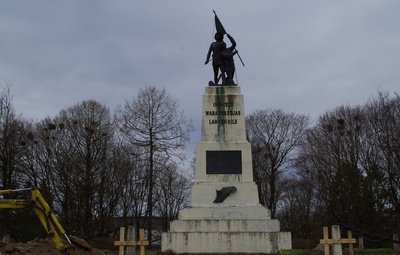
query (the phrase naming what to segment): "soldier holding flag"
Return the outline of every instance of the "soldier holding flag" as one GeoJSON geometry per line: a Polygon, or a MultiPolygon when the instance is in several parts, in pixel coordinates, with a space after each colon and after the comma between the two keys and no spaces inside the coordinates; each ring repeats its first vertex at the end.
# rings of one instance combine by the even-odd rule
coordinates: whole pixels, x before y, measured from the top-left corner
{"type": "MultiPolygon", "coordinates": [[[[235,68],[233,56],[238,53],[236,49],[236,43],[234,39],[228,34],[226,32],[223,26],[215,12],[213,11],[215,15],[215,25],[217,32],[214,37],[215,37],[215,42],[211,43],[209,50],[207,55],[205,64],[208,64],[212,52],[212,62],[214,73],[214,84],[217,85],[219,80],[218,74],[221,70],[222,84],[225,85],[230,85],[235,84],[233,80],[235,68]],[[223,39],[224,34],[226,34],[232,45],[228,49],[223,39]]],[[[238,56],[244,67],[244,64],[239,55],[238,56]]]]}

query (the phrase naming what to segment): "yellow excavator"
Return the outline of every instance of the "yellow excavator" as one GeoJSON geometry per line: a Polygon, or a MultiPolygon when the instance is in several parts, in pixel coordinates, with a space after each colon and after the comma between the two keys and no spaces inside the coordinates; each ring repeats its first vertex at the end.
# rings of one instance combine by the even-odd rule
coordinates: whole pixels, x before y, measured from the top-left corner
{"type": "Polygon", "coordinates": [[[67,235],[66,232],[51,209],[50,207],[41,194],[38,189],[34,188],[27,189],[5,190],[0,190],[0,195],[8,195],[16,192],[31,191],[31,199],[0,199],[0,208],[12,208],[16,209],[21,208],[27,208],[31,207],[33,209],[40,220],[44,228],[51,238],[57,249],[61,251],[65,251],[71,246],[71,241],[67,235]],[[63,237],[65,240],[64,242],[63,237]]]}

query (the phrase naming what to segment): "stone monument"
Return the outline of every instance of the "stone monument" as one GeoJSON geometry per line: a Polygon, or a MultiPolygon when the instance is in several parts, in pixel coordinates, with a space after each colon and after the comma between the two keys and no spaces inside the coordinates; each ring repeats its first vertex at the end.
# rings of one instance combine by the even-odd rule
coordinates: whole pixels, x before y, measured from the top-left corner
{"type": "Polygon", "coordinates": [[[270,217],[270,211],[259,203],[257,186],[253,180],[251,146],[246,138],[244,108],[244,99],[239,86],[206,86],[202,102],[202,116],[201,139],[197,144],[196,153],[196,176],[191,192],[191,200],[190,207],[181,210],[178,215],[178,219],[170,223],[170,231],[162,235],[162,250],[172,249],[178,253],[252,253],[273,254],[282,249],[291,249],[291,232],[281,232],[279,221],[270,217]]]}
{"type": "Polygon", "coordinates": [[[237,54],[244,67],[244,64],[236,50],[236,43],[232,37],[227,34],[215,12],[216,41],[210,45],[205,64],[209,62],[211,51],[213,59],[214,81],[210,81],[209,86],[205,88],[205,93],[202,98],[202,115],[201,138],[197,145],[196,152],[196,174],[195,181],[192,187],[190,207],[181,210],[178,215],[178,219],[170,223],[170,232],[162,234],[162,251],[171,249],[180,254],[184,253],[191,254],[217,254],[236,253],[273,254],[282,249],[291,249],[291,232],[281,232],[279,221],[271,218],[270,211],[259,203],[258,190],[253,178],[251,146],[246,137],[244,106],[244,99],[239,86],[233,83],[234,68],[232,56],[237,54]],[[233,45],[227,49],[223,39],[225,33],[233,45]],[[222,85],[218,85],[220,71],[222,78],[222,85]]]}

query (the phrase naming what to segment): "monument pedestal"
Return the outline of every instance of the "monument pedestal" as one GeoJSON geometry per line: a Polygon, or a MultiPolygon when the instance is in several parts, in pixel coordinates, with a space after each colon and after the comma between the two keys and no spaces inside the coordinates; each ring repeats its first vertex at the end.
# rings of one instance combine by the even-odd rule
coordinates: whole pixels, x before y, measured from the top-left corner
{"type": "Polygon", "coordinates": [[[170,232],[162,234],[162,250],[172,249],[178,253],[253,253],[272,254],[281,249],[291,249],[291,232],[281,232],[279,221],[270,218],[270,211],[259,203],[257,187],[253,180],[251,145],[246,139],[243,95],[240,95],[240,86],[210,86],[205,89],[202,105],[202,120],[201,139],[197,145],[196,152],[196,178],[191,191],[191,206],[180,211],[177,219],[170,223],[170,232]]]}

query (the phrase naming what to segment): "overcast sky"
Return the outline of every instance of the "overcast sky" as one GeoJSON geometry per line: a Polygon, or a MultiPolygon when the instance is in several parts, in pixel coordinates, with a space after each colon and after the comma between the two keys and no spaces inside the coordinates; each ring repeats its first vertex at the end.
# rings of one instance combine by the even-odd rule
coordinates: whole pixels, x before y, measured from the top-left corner
{"type": "Polygon", "coordinates": [[[11,84],[14,106],[24,117],[38,121],[48,116],[53,117],[63,109],[75,105],[83,100],[94,99],[114,110],[116,106],[137,96],[138,90],[148,85],[165,88],[194,122],[197,132],[192,134],[190,150],[194,150],[199,137],[201,114],[201,98],[209,81],[213,79],[212,66],[204,64],[209,45],[215,32],[213,10],[215,10],[228,33],[234,37],[245,68],[236,57],[237,80],[245,99],[246,115],[258,109],[275,108],[302,114],[309,114],[314,121],[323,113],[338,106],[363,104],[376,95],[379,89],[391,92],[400,91],[400,0],[337,0],[333,1],[307,0],[254,0],[248,1],[216,0],[167,0],[126,1],[114,0],[0,0],[0,85],[11,84]]]}

